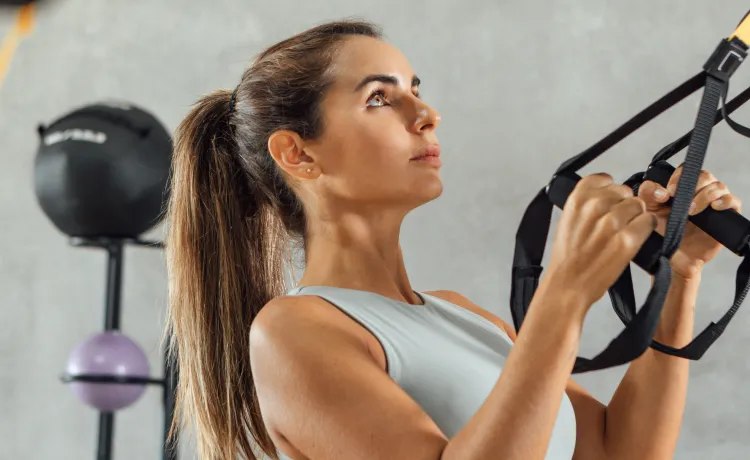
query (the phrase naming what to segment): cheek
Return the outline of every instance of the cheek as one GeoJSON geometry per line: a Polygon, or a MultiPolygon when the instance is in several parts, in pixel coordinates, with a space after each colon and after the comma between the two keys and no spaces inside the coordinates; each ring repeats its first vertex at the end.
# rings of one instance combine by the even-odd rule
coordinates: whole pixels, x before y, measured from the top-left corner
{"type": "Polygon", "coordinates": [[[410,137],[402,125],[396,125],[392,123],[370,123],[366,126],[359,127],[360,129],[351,131],[352,138],[348,144],[352,148],[346,154],[357,162],[358,168],[365,168],[371,171],[389,171],[393,173],[404,168],[412,154],[411,150],[410,137]]]}
{"type": "Polygon", "coordinates": [[[330,191],[340,197],[348,199],[367,200],[381,199],[386,195],[403,195],[413,181],[409,178],[410,165],[409,160],[415,147],[410,135],[402,124],[400,125],[391,120],[378,120],[374,116],[362,121],[353,116],[348,123],[339,124],[328,139],[328,146],[333,148],[327,151],[336,160],[328,165],[330,191]]]}

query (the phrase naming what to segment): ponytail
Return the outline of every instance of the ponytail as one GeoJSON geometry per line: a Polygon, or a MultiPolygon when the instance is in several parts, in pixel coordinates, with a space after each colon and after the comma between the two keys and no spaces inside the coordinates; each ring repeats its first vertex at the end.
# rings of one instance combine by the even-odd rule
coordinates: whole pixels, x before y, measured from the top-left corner
{"type": "Polygon", "coordinates": [[[284,268],[292,242],[305,244],[308,233],[304,206],[266,149],[271,133],[284,129],[298,133],[305,138],[317,138],[323,131],[321,100],[333,83],[334,52],[347,36],[357,35],[380,38],[379,28],[367,22],[354,20],[323,23],[267,48],[244,73],[234,97],[230,91],[217,91],[202,98],[177,128],[167,217],[169,223],[166,246],[169,285],[169,308],[165,337],[169,337],[170,358],[177,361],[179,372],[175,417],[170,435],[174,434],[179,421],[196,435],[198,459],[212,460],[257,459],[254,449],[259,449],[273,459],[279,458],[261,417],[250,364],[249,334],[252,322],[264,305],[284,292],[284,268]]]}
{"type": "Polygon", "coordinates": [[[180,375],[176,397],[176,412],[172,427],[173,434],[179,419],[192,427],[196,438],[199,458],[210,460],[242,458],[256,460],[251,441],[273,459],[278,457],[261,418],[250,366],[249,335],[251,324],[263,305],[284,292],[285,230],[281,219],[271,201],[260,188],[253,184],[241,163],[232,120],[231,91],[218,91],[201,98],[176,130],[166,244],[167,265],[169,281],[169,309],[167,323],[170,356],[177,360],[180,375]]]}

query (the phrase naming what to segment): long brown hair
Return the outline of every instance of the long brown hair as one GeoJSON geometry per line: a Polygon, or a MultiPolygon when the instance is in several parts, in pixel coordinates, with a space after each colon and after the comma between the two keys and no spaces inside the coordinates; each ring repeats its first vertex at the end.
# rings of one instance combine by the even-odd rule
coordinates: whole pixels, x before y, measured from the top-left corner
{"type": "Polygon", "coordinates": [[[176,360],[179,371],[175,417],[171,428],[174,435],[178,426],[193,429],[200,459],[256,459],[258,448],[273,459],[278,455],[261,418],[249,358],[249,333],[252,321],[267,302],[285,292],[285,265],[291,240],[304,242],[306,223],[303,207],[267,150],[268,139],[275,130],[293,130],[305,138],[316,138],[323,128],[319,105],[323,94],[332,82],[330,70],[338,44],[350,34],[380,38],[379,28],[365,21],[347,20],[322,24],[271,46],[260,54],[244,74],[233,98],[231,90],[218,90],[202,97],[176,130],[166,244],[169,285],[169,309],[165,331],[171,358],[176,360]]]}

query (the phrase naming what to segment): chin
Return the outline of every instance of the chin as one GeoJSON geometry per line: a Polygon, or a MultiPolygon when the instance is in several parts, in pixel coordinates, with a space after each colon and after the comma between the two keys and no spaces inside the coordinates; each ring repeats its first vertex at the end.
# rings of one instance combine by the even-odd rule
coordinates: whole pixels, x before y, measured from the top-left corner
{"type": "Polygon", "coordinates": [[[412,192],[413,199],[418,202],[418,206],[428,203],[440,197],[443,191],[443,182],[438,178],[434,178],[436,179],[428,182],[430,183],[421,183],[417,189],[412,192]]]}

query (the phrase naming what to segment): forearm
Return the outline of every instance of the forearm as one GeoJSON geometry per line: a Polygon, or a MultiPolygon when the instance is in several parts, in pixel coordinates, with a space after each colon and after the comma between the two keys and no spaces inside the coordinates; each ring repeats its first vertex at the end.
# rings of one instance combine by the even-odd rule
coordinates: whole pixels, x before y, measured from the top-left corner
{"type": "Polygon", "coordinates": [[[552,292],[546,292],[540,287],[497,382],[481,407],[459,433],[450,440],[441,460],[472,459],[543,460],[545,456],[562,399],[577,355],[583,318],[580,314],[564,315],[568,302],[552,292]]]}
{"type": "MultiPolygon", "coordinates": [[[[673,458],[683,416],[688,382],[689,360],[664,354],[650,348],[640,357],[631,363],[606,410],[605,446],[609,459],[620,459],[665,460],[673,458]]],[[[687,280],[675,275],[670,287],[654,340],[681,349],[693,339],[694,323],[694,310],[700,279],[687,280]]]]}

